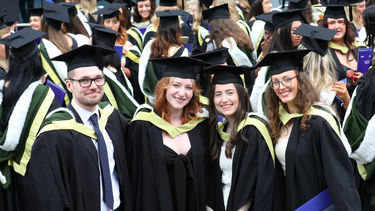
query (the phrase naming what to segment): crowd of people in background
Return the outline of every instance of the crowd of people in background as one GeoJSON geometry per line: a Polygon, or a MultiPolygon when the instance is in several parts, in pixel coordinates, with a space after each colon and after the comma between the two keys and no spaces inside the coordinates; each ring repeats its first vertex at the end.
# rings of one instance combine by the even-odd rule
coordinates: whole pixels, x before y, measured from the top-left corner
{"type": "Polygon", "coordinates": [[[213,211],[235,210],[270,211],[313,210],[372,211],[375,207],[375,0],[282,0],[279,5],[272,5],[270,0],[113,0],[99,6],[95,0],[41,1],[41,8],[28,8],[29,24],[19,24],[12,13],[13,3],[0,6],[0,210],[13,211],[43,210],[98,211],[145,211],[213,211]]]}

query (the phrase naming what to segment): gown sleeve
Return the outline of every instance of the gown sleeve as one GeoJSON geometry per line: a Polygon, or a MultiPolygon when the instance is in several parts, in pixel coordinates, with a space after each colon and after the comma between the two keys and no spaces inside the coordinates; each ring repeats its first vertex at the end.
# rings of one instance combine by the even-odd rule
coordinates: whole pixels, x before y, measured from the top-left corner
{"type": "Polygon", "coordinates": [[[321,150],[322,162],[324,173],[325,178],[330,194],[331,199],[337,210],[361,210],[361,205],[359,196],[355,185],[354,176],[354,170],[346,151],[345,148],[340,139],[327,122],[324,120],[318,125],[313,125],[315,131],[319,131],[319,138],[321,141],[321,150]]]}
{"type": "Polygon", "coordinates": [[[248,126],[243,129],[243,136],[248,140],[243,140],[241,136],[241,131],[238,135],[238,142],[234,153],[232,183],[230,198],[228,200],[228,205],[227,210],[237,210],[247,203],[251,202],[251,210],[271,210],[272,204],[272,196],[274,171],[274,167],[272,158],[266,143],[260,132],[253,126],[248,126]]]}

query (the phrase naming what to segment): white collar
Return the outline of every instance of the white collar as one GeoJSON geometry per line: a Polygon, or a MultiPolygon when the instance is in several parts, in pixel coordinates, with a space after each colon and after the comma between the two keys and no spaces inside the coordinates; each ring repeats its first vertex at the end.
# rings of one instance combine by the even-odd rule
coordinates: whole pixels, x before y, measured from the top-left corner
{"type": "Polygon", "coordinates": [[[76,104],[74,100],[72,100],[71,103],[72,106],[76,111],[84,124],[85,123],[90,120],[89,119],[94,113],[97,114],[98,118],[99,121],[99,110],[97,105],[94,112],[92,112],[87,110],[83,108],[76,104]]]}

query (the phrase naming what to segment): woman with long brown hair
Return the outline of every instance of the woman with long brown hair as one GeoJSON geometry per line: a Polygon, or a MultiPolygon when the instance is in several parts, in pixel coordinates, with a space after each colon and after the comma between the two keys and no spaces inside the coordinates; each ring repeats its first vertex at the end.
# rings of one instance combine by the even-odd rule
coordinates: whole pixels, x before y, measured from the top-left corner
{"type": "Polygon", "coordinates": [[[172,11],[158,12],[156,14],[160,19],[160,23],[156,34],[156,38],[148,42],[144,48],[140,59],[139,68],[139,72],[138,76],[140,87],[144,95],[146,96],[148,101],[152,103],[155,101],[153,95],[157,79],[156,74],[149,60],[151,58],[172,57],[189,56],[189,50],[183,46],[184,42],[181,37],[182,35],[182,31],[179,22],[179,11],[171,10],[172,11]]]}
{"type": "Polygon", "coordinates": [[[131,172],[131,182],[136,211],[144,210],[167,211],[204,211],[206,207],[206,147],[208,126],[202,112],[203,106],[199,101],[199,89],[194,79],[201,66],[200,61],[187,57],[168,58],[154,59],[153,63],[159,79],[155,88],[155,106],[148,111],[140,110],[129,124],[127,140],[127,152],[129,164],[129,172],[131,172]]]}
{"type": "Polygon", "coordinates": [[[217,65],[205,70],[214,74],[209,95],[210,102],[209,107],[210,138],[209,141],[209,173],[208,206],[214,211],[227,210],[271,210],[273,198],[274,156],[272,142],[267,126],[267,118],[261,115],[252,112],[249,100],[242,80],[240,74],[248,76],[250,69],[244,65],[239,67],[233,66],[217,65]],[[225,117],[218,124],[218,116],[225,117]]]}
{"type": "Polygon", "coordinates": [[[55,61],[51,61],[51,58],[53,58],[69,51],[74,48],[78,46],[77,42],[69,36],[63,33],[61,26],[63,22],[65,23],[69,23],[69,18],[68,9],[61,5],[45,2],[43,4],[43,12],[42,31],[46,33],[41,40],[39,47],[40,53],[41,58],[43,67],[48,74],[47,78],[62,88],[67,91],[64,100],[66,105],[68,105],[71,98],[70,94],[67,90],[65,83],[65,79],[67,78],[67,67],[65,62],[55,61]]]}
{"type": "Polygon", "coordinates": [[[309,50],[298,50],[273,53],[269,53],[259,64],[259,66],[270,66],[271,80],[267,100],[267,115],[270,122],[271,132],[275,145],[275,154],[284,171],[285,179],[285,210],[295,210],[328,188],[329,193],[333,206],[338,210],[361,210],[361,205],[355,184],[353,167],[349,158],[350,147],[346,139],[342,138],[339,122],[335,114],[329,106],[319,103],[319,96],[304,73],[301,62],[309,50]]]}
{"type": "Polygon", "coordinates": [[[219,6],[211,8],[207,10],[203,11],[203,18],[208,19],[210,28],[210,41],[212,46],[207,50],[211,50],[215,48],[225,47],[229,48],[229,54],[231,55],[231,59],[227,60],[229,65],[241,65],[252,66],[252,64],[255,64],[256,58],[253,58],[252,52],[254,49],[251,40],[247,34],[230,18],[230,12],[229,14],[228,4],[224,4],[219,6]]]}

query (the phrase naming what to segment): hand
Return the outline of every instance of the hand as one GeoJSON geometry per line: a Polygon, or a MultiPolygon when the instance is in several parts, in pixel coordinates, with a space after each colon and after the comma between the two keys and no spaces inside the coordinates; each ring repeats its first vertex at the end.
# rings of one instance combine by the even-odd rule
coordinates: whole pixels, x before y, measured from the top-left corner
{"type": "Polygon", "coordinates": [[[124,46],[123,44],[123,50],[122,54],[124,55],[128,55],[127,54],[129,50],[129,48],[133,46],[132,43],[131,44],[128,40],[125,44],[124,46]]]}
{"type": "Polygon", "coordinates": [[[270,43],[271,39],[267,37],[267,39],[262,42],[261,45],[262,52],[264,56],[268,53],[270,43]]]}
{"type": "Polygon", "coordinates": [[[343,100],[344,106],[345,110],[346,109],[350,102],[350,96],[349,94],[345,83],[341,81],[334,82],[334,85],[332,87],[331,91],[335,91],[336,92],[336,96],[342,100],[343,100]]]}
{"type": "Polygon", "coordinates": [[[129,78],[131,73],[129,69],[123,66],[122,67],[121,66],[122,70],[127,77],[129,78]]]}
{"type": "Polygon", "coordinates": [[[359,72],[355,72],[353,78],[353,83],[354,85],[358,85],[359,78],[360,79],[363,75],[363,73],[359,72]]]}

